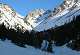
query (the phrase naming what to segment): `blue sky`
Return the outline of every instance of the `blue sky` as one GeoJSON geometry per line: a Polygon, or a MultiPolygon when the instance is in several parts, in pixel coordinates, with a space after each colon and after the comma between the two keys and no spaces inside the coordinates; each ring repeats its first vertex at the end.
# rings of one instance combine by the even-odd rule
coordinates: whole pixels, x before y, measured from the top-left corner
{"type": "Polygon", "coordinates": [[[36,9],[37,8],[50,9],[52,9],[60,4],[63,0],[0,0],[0,2],[5,3],[12,7],[14,9],[19,13],[24,16],[32,10],[36,9]]]}

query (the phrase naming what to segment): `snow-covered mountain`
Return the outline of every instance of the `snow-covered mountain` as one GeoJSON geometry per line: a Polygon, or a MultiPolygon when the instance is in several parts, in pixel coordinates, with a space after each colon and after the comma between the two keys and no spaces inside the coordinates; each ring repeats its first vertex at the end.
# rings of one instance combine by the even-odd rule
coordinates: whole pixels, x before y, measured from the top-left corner
{"type": "Polygon", "coordinates": [[[43,31],[43,30],[46,30],[52,28],[52,27],[55,28],[55,26],[61,26],[61,25],[64,25],[65,23],[68,23],[71,22],[73,20],[72,17],[76,16],[80,14],[80,1],[79,0],[66,0],[61,5],[53,10],[50,13],[48,13],[48,15],[45,14],[45,15],[43,15],[43,17],[39,17],[38,19],[40,19],[40,18],[45,19],[44,21],[41,21],[41,23],[35,27],[33,29],[37,31],[43,31]],[[45,16],[46,15],[46,16],[45,16]]]}
{"type": "Polygon", "coordinates": [[[12,8],[5,4],[2,4],[1,2],[0,7],[0,24],[4,24],[6,28],[13,29],[17,31],[17,29],[19,29],[23,31],[27,30],[31,30],[32,28],[26,24],[23,20],[24,17],[19,14],[12,9],[12,8]]]}
{"type": "Polygon", "coordinates": [[[42,9],[37,9],[35,10],[34,10],[27,15],[24,20],[26,23],[32,27],[36,27],[39,23],[42,23],[38,21],[41,20],[39,17],[43,16],[46,11],[42,9]]]}
{"type": "Polygon", "coordinates": [[[79,12],[80,12],[79,8],[80,10],[80,1],[78,0],[64,0],[64,2],[57,7],[53,9],[55,10],[50,10],[36,9],[31,12],[25,17],[22,16],[9,7],[8,5],[4,4],[1,3],[0,6],[0,24],[3,24],[4,22],[5,27],[10,29],[14,29],[17,30],[17,28],[18,28],[24,31],[29,30],[27,31],[33,30],[38,31],[42,31],[52,28],[52,27],[55,28],[55,26],[60,26],[65,24],[66,23],[70,22],[72,19],[73,21],[72,17],[77,15],[80,14],[79,12]]]}

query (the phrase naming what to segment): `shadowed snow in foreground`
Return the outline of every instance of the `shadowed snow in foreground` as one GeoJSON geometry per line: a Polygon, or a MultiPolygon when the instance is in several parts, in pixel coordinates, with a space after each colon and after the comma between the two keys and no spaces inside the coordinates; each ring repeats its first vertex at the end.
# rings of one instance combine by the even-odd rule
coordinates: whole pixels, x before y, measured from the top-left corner
{"type": "Polygon", "coordinates": [[[7,40],[4,42],[0,41],[0,55],[27,55],[25,54],[30,55],[80,55],[80,52],[76,51],[74,51],[70,49],[65,46],[59,47],[55,47],[54,45],[53,51],[54,49],[54,53],[49,53],[42,51],[38,49],[32,48],[34,47],[28,46],[26,44],[27,48],[22,48],[15,45],[14,45],[8,41],[7,40]]]}

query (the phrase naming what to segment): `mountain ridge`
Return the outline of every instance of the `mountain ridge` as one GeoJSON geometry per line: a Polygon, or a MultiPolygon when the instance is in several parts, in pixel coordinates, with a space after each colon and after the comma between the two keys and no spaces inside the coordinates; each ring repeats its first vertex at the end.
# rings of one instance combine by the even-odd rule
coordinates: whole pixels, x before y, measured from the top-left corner
{"type": "Polygon", "coordinates": [[[38,31],[43,31],[55,26],[56,25],[58,24],[53,24],[54,23],[56,19],[60,19],[61,18],[65,15],[67,15],[68,12],[68,15],[71,11],[75,12],[72,10],[76,10],[79,9],[80,3],[80,1],[78,0],[64,0],[62,4],[58,5],[60,6],[56,8],[53,9],[55,10],[48,10],[38,9],[34,10],[27,15],[26,17],[22,17],[21,15],[16,12],[11,8],[7,5],[5,4],[1,4],[0,11],[1,9],[1,12],[5,13],[3,14],[6,18],[5,19],[7,18],[8,20],[7,19],[4,23],[5,26],[16,30],[17,27],[14,26],[18,25],[18,29],[19,27],[22,31],[23,29],[23,32],[27,30],[29,31],[33,30],[38,31]],[[9,22],[8,21],[9,19],[13,21],[10,22],[16,23],[14,25],[9,22]],[[52,24],[50,27],[49,23],[51,23],[52,24]],[[49,27],[44,27],[47,26],[49,27]],[[2,7],[4,8],[1,8],[2,7]],[[6,22],[7,21],[7,24],[6,22]],[[41,29],[43,30],[40,30],[41,29]]]}
{"type": "Polygon", "coordinates": [[[18,28],[24,31],[27,30],[32,29],[27,25],[26,24],[23,20],[23,17],[21,16],[12,9],[7,5],[5,4],[1,4],[0,11],[1,11],[0,15],[1,14],[0,16],[2,17],[0,17],[2,24],[3,22],[6,27],[7,28],[11,29],[11,28],[15,30],[18,28]]]}

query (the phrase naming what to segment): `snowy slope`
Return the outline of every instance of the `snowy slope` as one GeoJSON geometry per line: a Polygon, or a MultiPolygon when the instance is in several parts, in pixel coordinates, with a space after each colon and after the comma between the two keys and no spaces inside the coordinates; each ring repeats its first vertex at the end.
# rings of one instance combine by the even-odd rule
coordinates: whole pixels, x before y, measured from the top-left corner
{"type": "Polygon", "coordinates": [[[39,23],[41,23],[43,19],[40,19],[41,15],[42,17],[43,15],[46,11],[42,9],[37,9],[32,11],[25,17],[24,21],[29,25],[32,27],[36,27],[39,23]]]}
{"type": "Polygon", "coordinates": [[[22,16],[9,7],[8,5],[4,4],[0,4],[0,12],[1,10],[0,17],[1,15],[0,20],[0,24],[4,24],[6,28],[13,29],[18,30],[16,29],[21,29],[22,31],[26,31],[26,30],[30,31],[33,30],[38,31],[42,31],[52,28],[52,27],[55,28],[55,26],[59,26],[64,25],[64,24],[69,22],[73,20],[72,17],[77,15],[80,14],[79,11],[80,13],[79,8],[80,10],[80,1],[78,0],[66,0],[60,5],[58,5],[60,6],[53,10],[48,10],[38,9],[34,10],[31,12],[25,17],[22,16]]]}
{"type": "Polygon", "coordinates": [[[1,15],[0,20],[0,24],[4,24],[6,28],[13,29],[17,30],[17,28],[21,29],[22,31],[31,30],[32,28],[26,24],[23,20],[24,17],[20,15],[17,13],[7,5],[5,4],[0,4],[0,17],[1,15]]]}
{"type": "MultiPolygon", "coordinates": [[[[71,4],[69,4],[71,6],[67,7],[65,9],[62,10],[59,10],[59,12],[55,14],[55,12],[53,14],[50,15],[53,15],[51,17],[49,17],[50,14],[48,13],[48,15],[42,19],[45,19],[43,22],[41,22],[39,25],[36,26],[35,28],[32,28],[37,31],[43,31],[43,30],[46,30],[52,28],[52,27],[55,28],[55,26],[61,26],[61,25],[64,25],[65,23],[68,23],[70,22],[74,19],[72,19],[74,16],[76,16],[80,14],[80,2],[77,1],[77,2],[74,2],[74,0],[73,1],[71,4]],[[46,18],[46,19],[45,18],[46,18]]],[[[63,8],[61,7],[61,8],[63,8]]],[[[64,4],[63,5],[64,5],[64,4]]],[[[58,9],[58,8],[57,8],[58,9]]]]}
{"type": "Polygon", "coordinates": [[[66,47],[65,45],[61,47],[56,47],[55,45],[53,49],[54,53],[50,53],[42,51],[38,49],[36,49],[30,46],[26,45],[27,47],[28,48],[23,48],[16,46],[11,43],[9,43],[11,42],[7,40],[4,42],[0,41],[0,55],[80,55],[80,52],[74,51],[66,47]]]}

